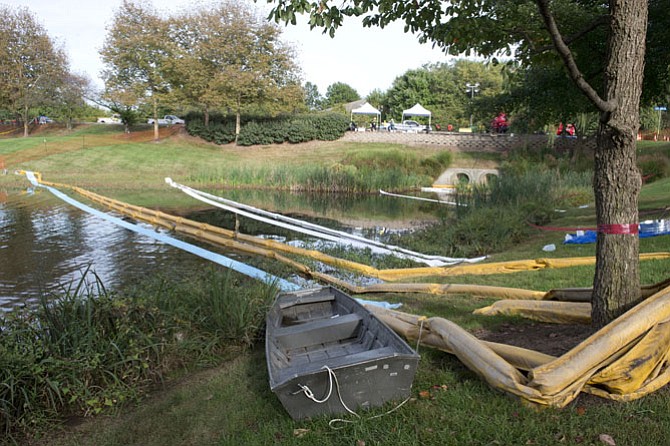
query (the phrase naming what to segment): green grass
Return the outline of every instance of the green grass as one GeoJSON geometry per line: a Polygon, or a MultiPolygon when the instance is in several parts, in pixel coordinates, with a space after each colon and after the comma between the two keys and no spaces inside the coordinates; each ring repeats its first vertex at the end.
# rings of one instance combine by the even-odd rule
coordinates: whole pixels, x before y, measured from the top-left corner
{"type": "MultiPolygon", "coordinates": [[[[99,125],[81,127],[70,133],[0,140],[0,157],[4,152],[7,168],[11,171],[18,169],[40,171],[46,181],[75,185],[107,193],[113,198],[122,199],[135,195],[131,192],[165,189],[164,177],[170,177],[179,182],[205,187],[257,187],[295,189],[311,182],[316,189],[329,190],[332,182],[357,190],[363,189],[359,182],[370,172],[364,170],[352,177],[347,169],[337,168],[353,153],[363,152],[371,156],[382,158],[394,153],[412,154],[419,161],[435,156],[438,161],[443,150],[418,148],[400,145],[345,143],[337,141],[293,145],[289,144],[251,147],[221,146],[202,142],[189,137],[175,138],[152,142],[149,131],[131,133],[131,137],[126,138],[123,133],[111,131],[114,126],[99,125]]],[[[415,188],[431,180],[423,175],[409,176],[389,171],[391,176],[374,172],[380,183],[396,182],[398,188],[415,188]]],[[[19,187],[22,183],[12,175],[0,176],[0,187],[19,187]]]]}
{"type": "Polygon", "coordinates": [[[177,280],[173,277],[147,279],[143,284],[118,294],[107,291],[99,280],[89,285],[85,278],[57,295],[44,296],[38,308],[16,310],[0,316],[0,428],[8,439],[21,438],[21,434],[39,433],[52,420],[68,414],[95,415],[137,400],[151,388],[168,377],[204,365],[220,364],[222,358],[231,351],[240,351],[258,341],[266,312],[277,291],[276,287],[256,282],[225,269],[221,272],[213,268],[206,272],[194,272],[186,279],[177,280]]]}
{"type": "Polygon", "coordinates": [[[263,365],[264,353],[258,349],[231,361],[219,369],[191,377],[176,388],[163,392],[134,411],[112,418],[103,418],[79,427],[75,433],[50,444],[114,446],[141,444],[146,446],[173,445],[399,445],[506,445],[603,444],[598,440],[599,434],[609,434],[620,445],[638,445],[665,444],[670,417],[666,390],[639,401],[623,404],[601,404],[588,397],[578,399],[576,403],[563,410],[548,409],[539,411],[522,405],[517,401],[494,391],[452,357],[438,352],[422,351],[422,360],[414,383],[413,400],[394,413],[374,419],[365,418],[382,414],[393,407],[392,403],[383,408],[362,413],[363,420],[346,417],[351,423],[336,431],[328,426],[329,417],[293,423],[269,390],[263,365]]]}
{"type": "MultiPolygon", "coordinates": [[[[218,367],[173,381],[138,405],[128,405],[65,430],[34,440],[33,444],[70,445],[280,445],[510,445],[601,444],[599,434],[610,434],[619,445],[640,445],[665,444],[670,427],[670,395],[667,388],[631,403],[611,403],[583,395],[564,409],[537,410],[494,390],[451,355],[421,348],[422,357],[412,393],[413,399],[396,412],[370,421],[365,417],[386,413],[394,404],[363,414],[364,420],[348,424],[339,430],[330,429],[327,418],[293,423],[269,389],[263,352],[259,346],[233,358],[222,356],[218,367]]],[[[123,143],[47,155],[19,165],[43,172],[47,180],[82,185],[137,204],[179,207],[178,195],[162,192],[164,175],[181,182],[201,175],[210,186],[234,171],[260,172],[268,163],[299,169],[310,164],[331,165],[340,163],[353,151],[362,150],[383,153],[399,146],[345,144],[336,142],[316,145],[276,146],[249,148],[222,147],[173,139],[155,143],[123,143]]],[[[529,324],[513,317],[484,318],[473,315],[472,311],[493,301],[475,296],[383,295],[365,297],[404,303],[404,311],[447,318],[469,330],[493,330],[502,324],[529,324]]],[[[485,284],[541,290],[564,287],[592,286],[593,266],[482,276],[459,276],[442,282],[485,284]]],[[[490,259],[496,261],[530,258],[586,256],[594,254],[595,245],[562,245],[565,232],[531,230],[526,237],[490,259]],[[558,249],[550,253],[542,251],[543,245],[554,243],[558,249]]],[[[655,209],[668,206],[670,186],[667,179],[645,186],[640,197],[640,209],[655,209]]],[[[593,207],[582,209],[566,206],[567,213],[555,215],[551,226],[592,226],[595,222],[593,207]]],[[[670,260],[641,262],[642,283],[653,283],[667,278],[670,260]]],[[[670,251],[670,236],[640,240],[641,252],[670,251]]],[[[164,304],[173,309],[192,284],[184,281],[184,287],[171,287],[164,304]]],[[[187,301],[178,311],[202,317],[187,304],[212,306],[201,296],[187,301]]],[[[640,150],[667,150],[668,145],[640,145],[640,150]]],[[[0,141],[0,152],[12,150],[8,141],[0,141]]],[[[433,156],[440,151],[421,149],[423,157],[433,156]]],[[[210,313],[220,319],[227,319],[222,311],[210,313]]],[[[11,183],[9,179],[0,177],[0,187],[11,183]]],[[[27,151],[31,148],[27,141],[18,140],[27,151]]],[[[468,162],[476,162],[474,155],[468,154],[468,162]]]]}
{"type": "MultiPolygon", "coordinates": [[[[644,186],[641,191],[640,196],[640,210],[664,209],[667,217],[667,209],[670,205],[670,199],[669,195],[670,187],[670,178],[665,178],[644,186]]],[[[641,216],[640,219],[644,220],[645,216],[641,216]]]]}

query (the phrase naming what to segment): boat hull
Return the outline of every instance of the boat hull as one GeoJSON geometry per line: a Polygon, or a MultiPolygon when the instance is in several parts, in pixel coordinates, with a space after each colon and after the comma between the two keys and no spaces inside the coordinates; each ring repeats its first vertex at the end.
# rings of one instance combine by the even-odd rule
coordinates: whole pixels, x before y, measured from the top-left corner
{"type": "Polygon", "coordinates": [[[303,419],[328,414],[337,414],[379,406],[390,401],[400,402],[409,397],[419,357],[406,342],[351,297],[331,287],[280,294],[268,314],[266,334],[266,355],[271,389],[293,419],[303,419]]]}

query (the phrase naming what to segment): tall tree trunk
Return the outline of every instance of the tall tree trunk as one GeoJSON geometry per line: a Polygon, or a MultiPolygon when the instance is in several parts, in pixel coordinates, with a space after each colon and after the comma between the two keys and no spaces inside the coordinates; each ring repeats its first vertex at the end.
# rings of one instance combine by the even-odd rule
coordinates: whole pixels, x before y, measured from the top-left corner
{"type": "Polygon", "coordinates": [[[235,135],[235,144],[237,144],[241,128],[241,99],[242,98],[238,97],[237,102],[236,118],[235,135]]]}
{"type": "Polygon", "coordinates": [[[210,107],[206,106],[204,108],[204,123],[205,127],[209,127],[210,116],[209,112],[209,108],[210,107]]]}
{"type": "Polygon", "coordinates": [[[642,85],[647,19],[647,0],[612,0],[610,4],[611,28],[608,45],[609,55],[605,75],[605,100],[614,100],[617,106],[612,113],[605,112],[601,116],[595,160],[594,186],[598,229],[596,252],[596,264],[592,302],[592,320],[595,327],[601,327],[620,315],[636,304],[640,298],[638,217],[638,198],[642,180],[636,165],[636,137],[639,126],[639,105],[642,85]]]}
{"type": "Polygon", "coordinates": [[[23,122],[23,127],[24,131],[23,136],[28,138],[29,134],[29,124],[30,126],[29,117],[29,111],[27,106],[23,109],[22,113],[22,117],[21,118],[23,122]]]}
{"type": "Polygon", "coordinates": [[[154,118],[153,130],[154,136],[154,140],[159,140],[159,133],[158,112],[157,100],[154,94],[152,97],[153,114],[154,118]]]}

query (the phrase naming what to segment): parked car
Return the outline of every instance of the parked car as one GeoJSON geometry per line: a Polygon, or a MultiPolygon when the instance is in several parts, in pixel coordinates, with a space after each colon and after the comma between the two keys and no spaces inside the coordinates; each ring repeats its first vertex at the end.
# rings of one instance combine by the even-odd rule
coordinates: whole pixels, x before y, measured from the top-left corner
{"type": "Polygon", "coordinates": [[[41,125],[42,124],[46,124],[53,123],[53,120],[50,118],[46,116],[38,116],[40,117],[36,118],[38,123],[41,125]]]}
{"type": "Polygon", "coordinates": [[[118,115],[112,115],[112,117],[99,117],[97,120],[98,123],[113,124],[118,124],[122,123],[122,121],[118,115]]]}
{"type": "MultiPolygon", "coordinates": [[[[166,115],[162,118],[158,119],[158,125],[167,125],[180,124],[184,124],[185,122],[184,120],[174,115],[166,115]]],[[[151,118],[146,122],[149,124],[154,124],[154,120],[155,119],[151,118]]]]}
{"type": "Polygon", "coordinates": [[[422,132],[430,132],[431,130],[430,126],[418,123],[417,121],[411,120],[403,120],[402,123],[394,125],[396,131],[405,132],[411,132],[415,133],[422,132]]]}

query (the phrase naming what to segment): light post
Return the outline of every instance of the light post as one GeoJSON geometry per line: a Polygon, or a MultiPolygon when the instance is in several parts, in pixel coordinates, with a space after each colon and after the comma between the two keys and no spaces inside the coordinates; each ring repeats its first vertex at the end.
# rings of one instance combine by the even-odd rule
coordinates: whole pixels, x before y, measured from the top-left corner
{"type": "Polygon", "coordinates": [[[657,140],[660,135],[660,131],[662,119],[662,113],[663,111],[667,111],[667,107],[665,106],[657,106],[653,108],[655,109],[654,110],[658,111],[657,130],[654,140],[657,140]]]}
{"type": "Polygon", "coordinates": [[[470,122],[470,126],[471,130],[473,126],[473,113],[472,106],[474,99],[474,95],[480,91],[479,88],[480,84],[479,83],[469,84],[471,83],[466,83],[466,93],[470,94],[470,99],[471,99],[470,103],[471,109],[470,122]]]}

